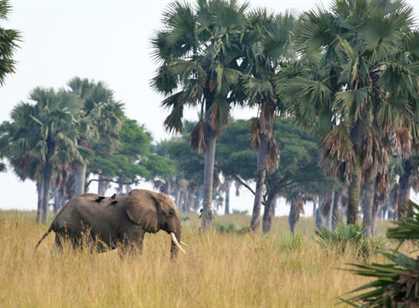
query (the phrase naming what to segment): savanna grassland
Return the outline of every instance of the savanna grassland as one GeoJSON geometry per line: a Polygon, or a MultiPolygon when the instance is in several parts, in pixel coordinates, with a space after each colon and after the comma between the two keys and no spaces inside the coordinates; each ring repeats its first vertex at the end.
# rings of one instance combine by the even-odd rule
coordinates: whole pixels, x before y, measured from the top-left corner
{"type": "MultiPolygon", "coordinates": [[[[278,218],[270,236],[209,233],[201,236],[197,233],[195,220],[185,221],[183,239],[188,245],[188,251],[174,262],[169,261],[169,237],[162,233],[146,236],[143,255],[121,260],[116,251],[91,255],[85,252],[74,252],[67,250],[62,256],[52,253],[53,238],[51,234],[34,255],[33,247],[47,227],[34,224],[33,213],[1,212],[0,218],[0,307],[231,307],[334,307],[337,303],[337,297],[362,284],[366,280],[338,268],[344,268],[349,263],[358,261],[350,254],[341,256],[321,248],[313,238],[312,219],[303,220],[299,226],[300,235],[293,240],[288,232],[285,218],[278,218]]],[[[217,219],[245,223],[249,218],[240,216],[217,219]]]]}

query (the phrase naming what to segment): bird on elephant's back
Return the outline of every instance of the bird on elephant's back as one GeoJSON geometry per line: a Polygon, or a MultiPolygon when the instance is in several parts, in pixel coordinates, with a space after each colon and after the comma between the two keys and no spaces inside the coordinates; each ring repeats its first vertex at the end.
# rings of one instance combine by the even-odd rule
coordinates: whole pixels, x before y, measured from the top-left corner
{"type": "Polygon", "coordinates": [[[55,231],[55,246],[60,252],[63,247],[63,241],[68,239],[74,249],[87,245],[91,251],[95,250],[99,252],[120,247],[123,254],[141,252],[145,233],[155,233],[164,229],[171,237],[171,257],[175,257],[178,250],[184,251],[181,245],[181,224],[173,200],[166,194],[136,188],[126,195],[114,195],[110,197],[105,197],[94,194],[84,194],[70,200],[57,214],[48,230],[42,237],[35,248],[39,246],[42,241],[51,231],[55,231]]]}

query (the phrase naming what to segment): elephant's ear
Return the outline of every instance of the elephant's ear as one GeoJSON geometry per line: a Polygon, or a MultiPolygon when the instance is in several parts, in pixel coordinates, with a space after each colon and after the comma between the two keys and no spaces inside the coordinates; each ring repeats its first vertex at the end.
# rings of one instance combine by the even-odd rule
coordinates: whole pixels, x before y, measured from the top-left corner
{"type": "Polygon", "coordinates": [[[158,227],[158,216],[157,205],[153,197],[145,191],[143,193],[137,194],[134,196],[129,196],[127,204],[126,212],[130,220],[136,224],[143,226],[146,231],[151,232],[157,232],[159,228],[158,227]]]}

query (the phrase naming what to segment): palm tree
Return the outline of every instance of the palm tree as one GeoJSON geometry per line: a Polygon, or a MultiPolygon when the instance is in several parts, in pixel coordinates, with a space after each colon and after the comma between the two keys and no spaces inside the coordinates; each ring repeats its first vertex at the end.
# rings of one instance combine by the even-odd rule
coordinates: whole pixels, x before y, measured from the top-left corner
{"type": "MultiPolygon", "coordinates": [[[[1,48],[0,67],[0,85],[4,84],[6,76],[10,74],[15,72],[15,62],[14,57],[16,49],[20,40],[20,35],[18,31],[1,27],[0,28],[0,44],[1,48]]],[[[0,21],[6,21],[11,9],[11,7],[8,0],[0,0],[0,21]]]]}
{"type": "MultiPolygon", "coordinates": [[[[293,28],[295,20],[293,16],[287,13],[283,15],[277,15],[269,13],[264,8],[253,12],[248,15],[248,26],[247,33],[242,43],[244,51],[243,64],[246,73],[243,83],[245,98],[249,105],[258,107],[258,117],[253,120],[252,131],[252,144],[257,150],[257,168],[256,185],[251,224],[251,228],[254,232],[260,226],[260,218],[261,206],[265,189],[267,174],[274,172],[278,166],[279,152],[275,139],[273,129],[276,113],[281,110],[281,104],[276,95],[275,83],[276,75],[283,63],[294,56],[293,50],[290,45],[290,34],[293,28]]],[[[265,206],[265,210],[269,212],[269,206],[265,206]]]]}
{"type": "MultiPolygon", "coordinates": [[[[73,162],[73,186],[71,195],[76,196],[85,192],[89,155],[100,150],[101,153],[110,155],[114,151],[118,145],[119,132],[122,126],[123,117],[122,104],[115,101],[112,91],[102,82],[75,77],[68,82],[69,92],[79,97],[83,104],[83,113],[81,119],[81,126],[84,133],[80,135],[78,142],[83,150],[83,160],[73,162]]],[[[100,170],[93,170],[99,173],[99,190],[104,191],[108,183],[102,175],[100,170]]]]}
{"type": "Polygon", "coordinates": [[[412,97],[417,96],[417,70],[411,55],[404,48],[412,35],[413,19],[412,8],[400,1],[367,0],[353,1],[335,0],[330,11],[320,9],[303,14],[297,30],[296,41],[302,54],[308,57],[316,50],[325,74],[315,82],[299,77],[294,80],[294,91],[298,89],[296,97],[307,103],[316,100],[332,114],[332,127],[325,136],[323,142],[324,156],[333,172],[343,171],[349,183],[348,224],[357,223],[357,213],[361,198],[362,182],[364,182],[364,200],[363,205],[364,229],[366,234],[371,234],[373,200],[377,180],[382,181],[386,179],[389,153],[388,137],[399,129],[415,126],[415,115],[412,109],[412,97]]]}
{"type": "Polygon", "coordinates": [[[173,2],[163,16],[164,29],[159,31],[153,40],[154,56],[160,65],[152,82],[154,88],[165,96],[162,105],[170,109],[170,113],[164,123],[169,130],[178,131],[182,130],[182,121],[184,109],[188,106],[199,106],[200,112],[200,119],[192,134],[192,147],[204,152],[204,196],[202,218],[202,229],[206,230],[212,223],[212,205],[215,155],[217,138],[228,119],[231,104],[238,101],[233,90],[239,84],[241,57],[239,42],[241,38],[245,18],[246,4],[240,5],[235,0],[198,0],[195,7],[185,2],[173,2]]]}
{"type": "Polygon", "coordinates": [[[31,103],[21,103],[15,107],[11,115],[12,122],[6,122],[2,124],[2,145],[7,141],[8,147],[6,155],[17,174],[23,179],[29,178],[37,181],[38,199],[38,207],[37,222],[46,223],[51,182],[53,176],[63,163],[80,159],[77,143],[81,102],[73,95],[69,94],[62,90],[58,91],[51,89],[36,88],[30,95],[31,103]]]}

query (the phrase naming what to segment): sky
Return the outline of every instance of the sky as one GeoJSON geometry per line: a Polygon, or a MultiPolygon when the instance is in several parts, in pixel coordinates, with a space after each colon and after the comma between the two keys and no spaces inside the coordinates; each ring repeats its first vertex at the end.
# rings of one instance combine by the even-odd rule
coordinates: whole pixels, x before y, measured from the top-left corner
{"type": "MultiPolygon", "coordinates": [[[[136,0],[74,0],[70,1],[56,0],[9,0],[14,10],[7,21],[3,26],[20,30],[23,38],[16,56],[18,64],[16,73],[8,77],[5,84],[0,90],[1,109],[0,114],[0,122],[9,119],[10,112],[17,103],[26,100],[31,90],[37,86],[61,88],[72,78],[76,76],[103,81],[115,92],[115,97],[124,103],[127,115],[145,125],[155,138],[159,140],[170,137],[165,131],[162,124],[167,112],[160,107],[161,97],[148,86],[157,66],[151,59],[151,47],[150,40],[161,26],[161,14],[171,1],[167,0],[140,1],[136,0]]],[[[10,170],[9,172],[0,174],[0,190],[1,194],[0,209],[36,209],[35,183],[28,181],[20,182],[10,170]]],[[[251,7],[266,7],[277,12],[289,10],[299,13],[317,6],[327,6],[329,1],[301,0],[249,0],[251,7]]],[[[239,199],[232,198],[233,208],[250,209],[252,196],[245,194],[239,199]]],[[[250,117],[254,112],[250,110],[236,110],[233,115],[236,119],[250,117]]],[[[406,1],[414,6],[419,19],[419,0],[406,1]]],[[[191,119],[196,118],[197,110],[188,110],[187,117],[191,119]]]]}

